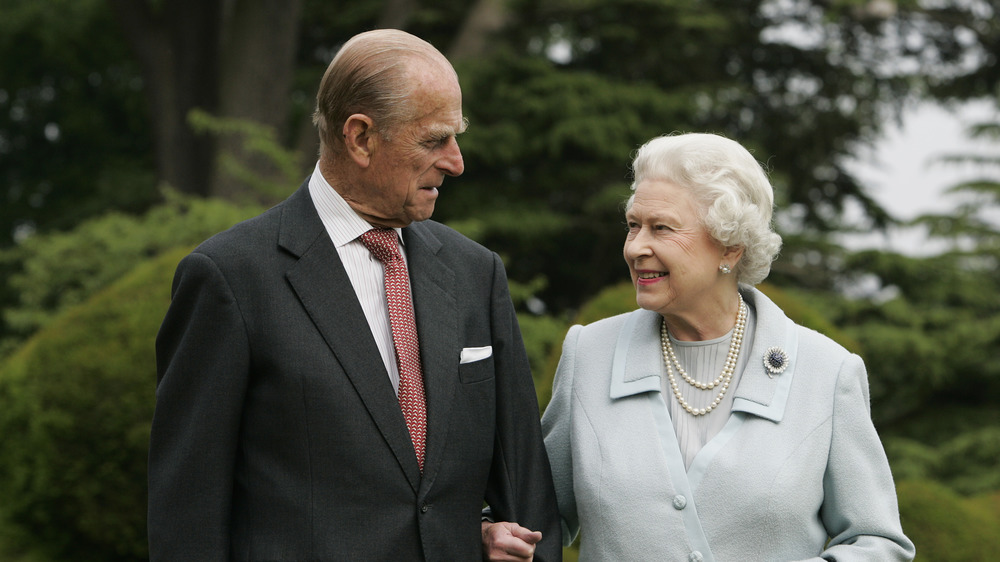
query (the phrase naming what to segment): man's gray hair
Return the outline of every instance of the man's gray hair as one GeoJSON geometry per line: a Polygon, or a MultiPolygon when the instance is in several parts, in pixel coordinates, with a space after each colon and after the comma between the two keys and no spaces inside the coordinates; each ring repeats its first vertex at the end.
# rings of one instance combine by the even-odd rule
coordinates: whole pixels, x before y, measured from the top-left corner
{"type": "Polygon", "coordinates": [[[414,82],[411,75],[414,60],[420,60],[454,70],[443,54],[426,41],[403,31],[391,29],[383,29],[361,33],[353,37],[342,46],[328,67],[319,87],[313,121],[317,127],[322,144],[329,150],[338,151],[342,149],[341,128],[350,115],[360,113],[371,117],[381,137],[388,139],[396,128],[412,119],[413,108],[410,102],[414,82]]]}

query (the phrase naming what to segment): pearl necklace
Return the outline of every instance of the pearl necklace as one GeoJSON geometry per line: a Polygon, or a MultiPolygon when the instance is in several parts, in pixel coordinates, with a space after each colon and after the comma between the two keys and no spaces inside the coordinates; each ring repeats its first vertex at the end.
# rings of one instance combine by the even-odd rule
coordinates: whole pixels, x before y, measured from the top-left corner
{"type": "Polygon", "coordinates": [[[739,293],[739,309],[731,339],[729,351],[722,371],[716,379],[707,383],[702,383],[691,378],[681,366],[674,352],[665,322],[661,322],[661,347],[670,386],[675,397],[684,410],[695,416],[705,415],[715,409],[721,402],[729,387],[737,362],[741,348],[747,319],[747,307],[739,293]],[[674,374],[674,368],[679,372],[684,381],[690,385],[700,390],[711,390],[720,386],[720,391],[708,408],[694,408],[683,398],[674,374]]]}

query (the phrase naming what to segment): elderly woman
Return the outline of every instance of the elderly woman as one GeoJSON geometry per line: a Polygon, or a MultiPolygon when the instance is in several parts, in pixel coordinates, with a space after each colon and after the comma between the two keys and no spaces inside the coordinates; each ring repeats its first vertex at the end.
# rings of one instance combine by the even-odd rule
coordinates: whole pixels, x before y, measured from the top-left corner
{"type": "Polygon", "coordinates": [[[738,143],[709,133],[656,137],[640,149],[634,162],[634,193],[627,203],[625,253],[640,310],[569,329],[555,378],[553,394],[542,421],[567,543],[581,532],[580,559],[605,561],[864,560],[912,560],[915,546],[902,532],[890,468],[870,416],[866,371],[862,360],[821,334],[796,324],[754,286],[765,278],[780,247],[780,237],[770,229],[774,192],[758,162],[738,143]]]}

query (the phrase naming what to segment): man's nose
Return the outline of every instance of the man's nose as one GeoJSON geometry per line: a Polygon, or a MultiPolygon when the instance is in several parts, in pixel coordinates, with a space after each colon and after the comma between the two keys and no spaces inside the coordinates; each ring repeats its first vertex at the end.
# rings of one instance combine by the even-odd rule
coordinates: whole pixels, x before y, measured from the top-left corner
{"type": "Polygon", "coordinates": [[[438,162],[436,166],[446,174],[455,177],[460,176],[464,171],[464,160],[456,138],[451,138],[446,148],[446,152],[438,162]]]}

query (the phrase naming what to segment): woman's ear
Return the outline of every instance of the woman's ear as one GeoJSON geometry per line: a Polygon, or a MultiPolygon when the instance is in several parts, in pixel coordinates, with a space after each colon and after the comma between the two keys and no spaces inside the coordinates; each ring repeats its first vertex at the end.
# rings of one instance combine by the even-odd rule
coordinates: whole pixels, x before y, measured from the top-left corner
{"type": "Polygon", "coordinates": [[[723,255],[724,263],[729,263],[734,270],[742,256],[744,250],[744,246],[731,246],[725,248],[723,255]]]}
{"type": "Polygon", "coordinates": [[[371,118],[363,114],[353,114],[345,120],[343,128],[344,139],[346,150],[351,159],[364,168],[369,167],[376,139],[371,118]]]}

